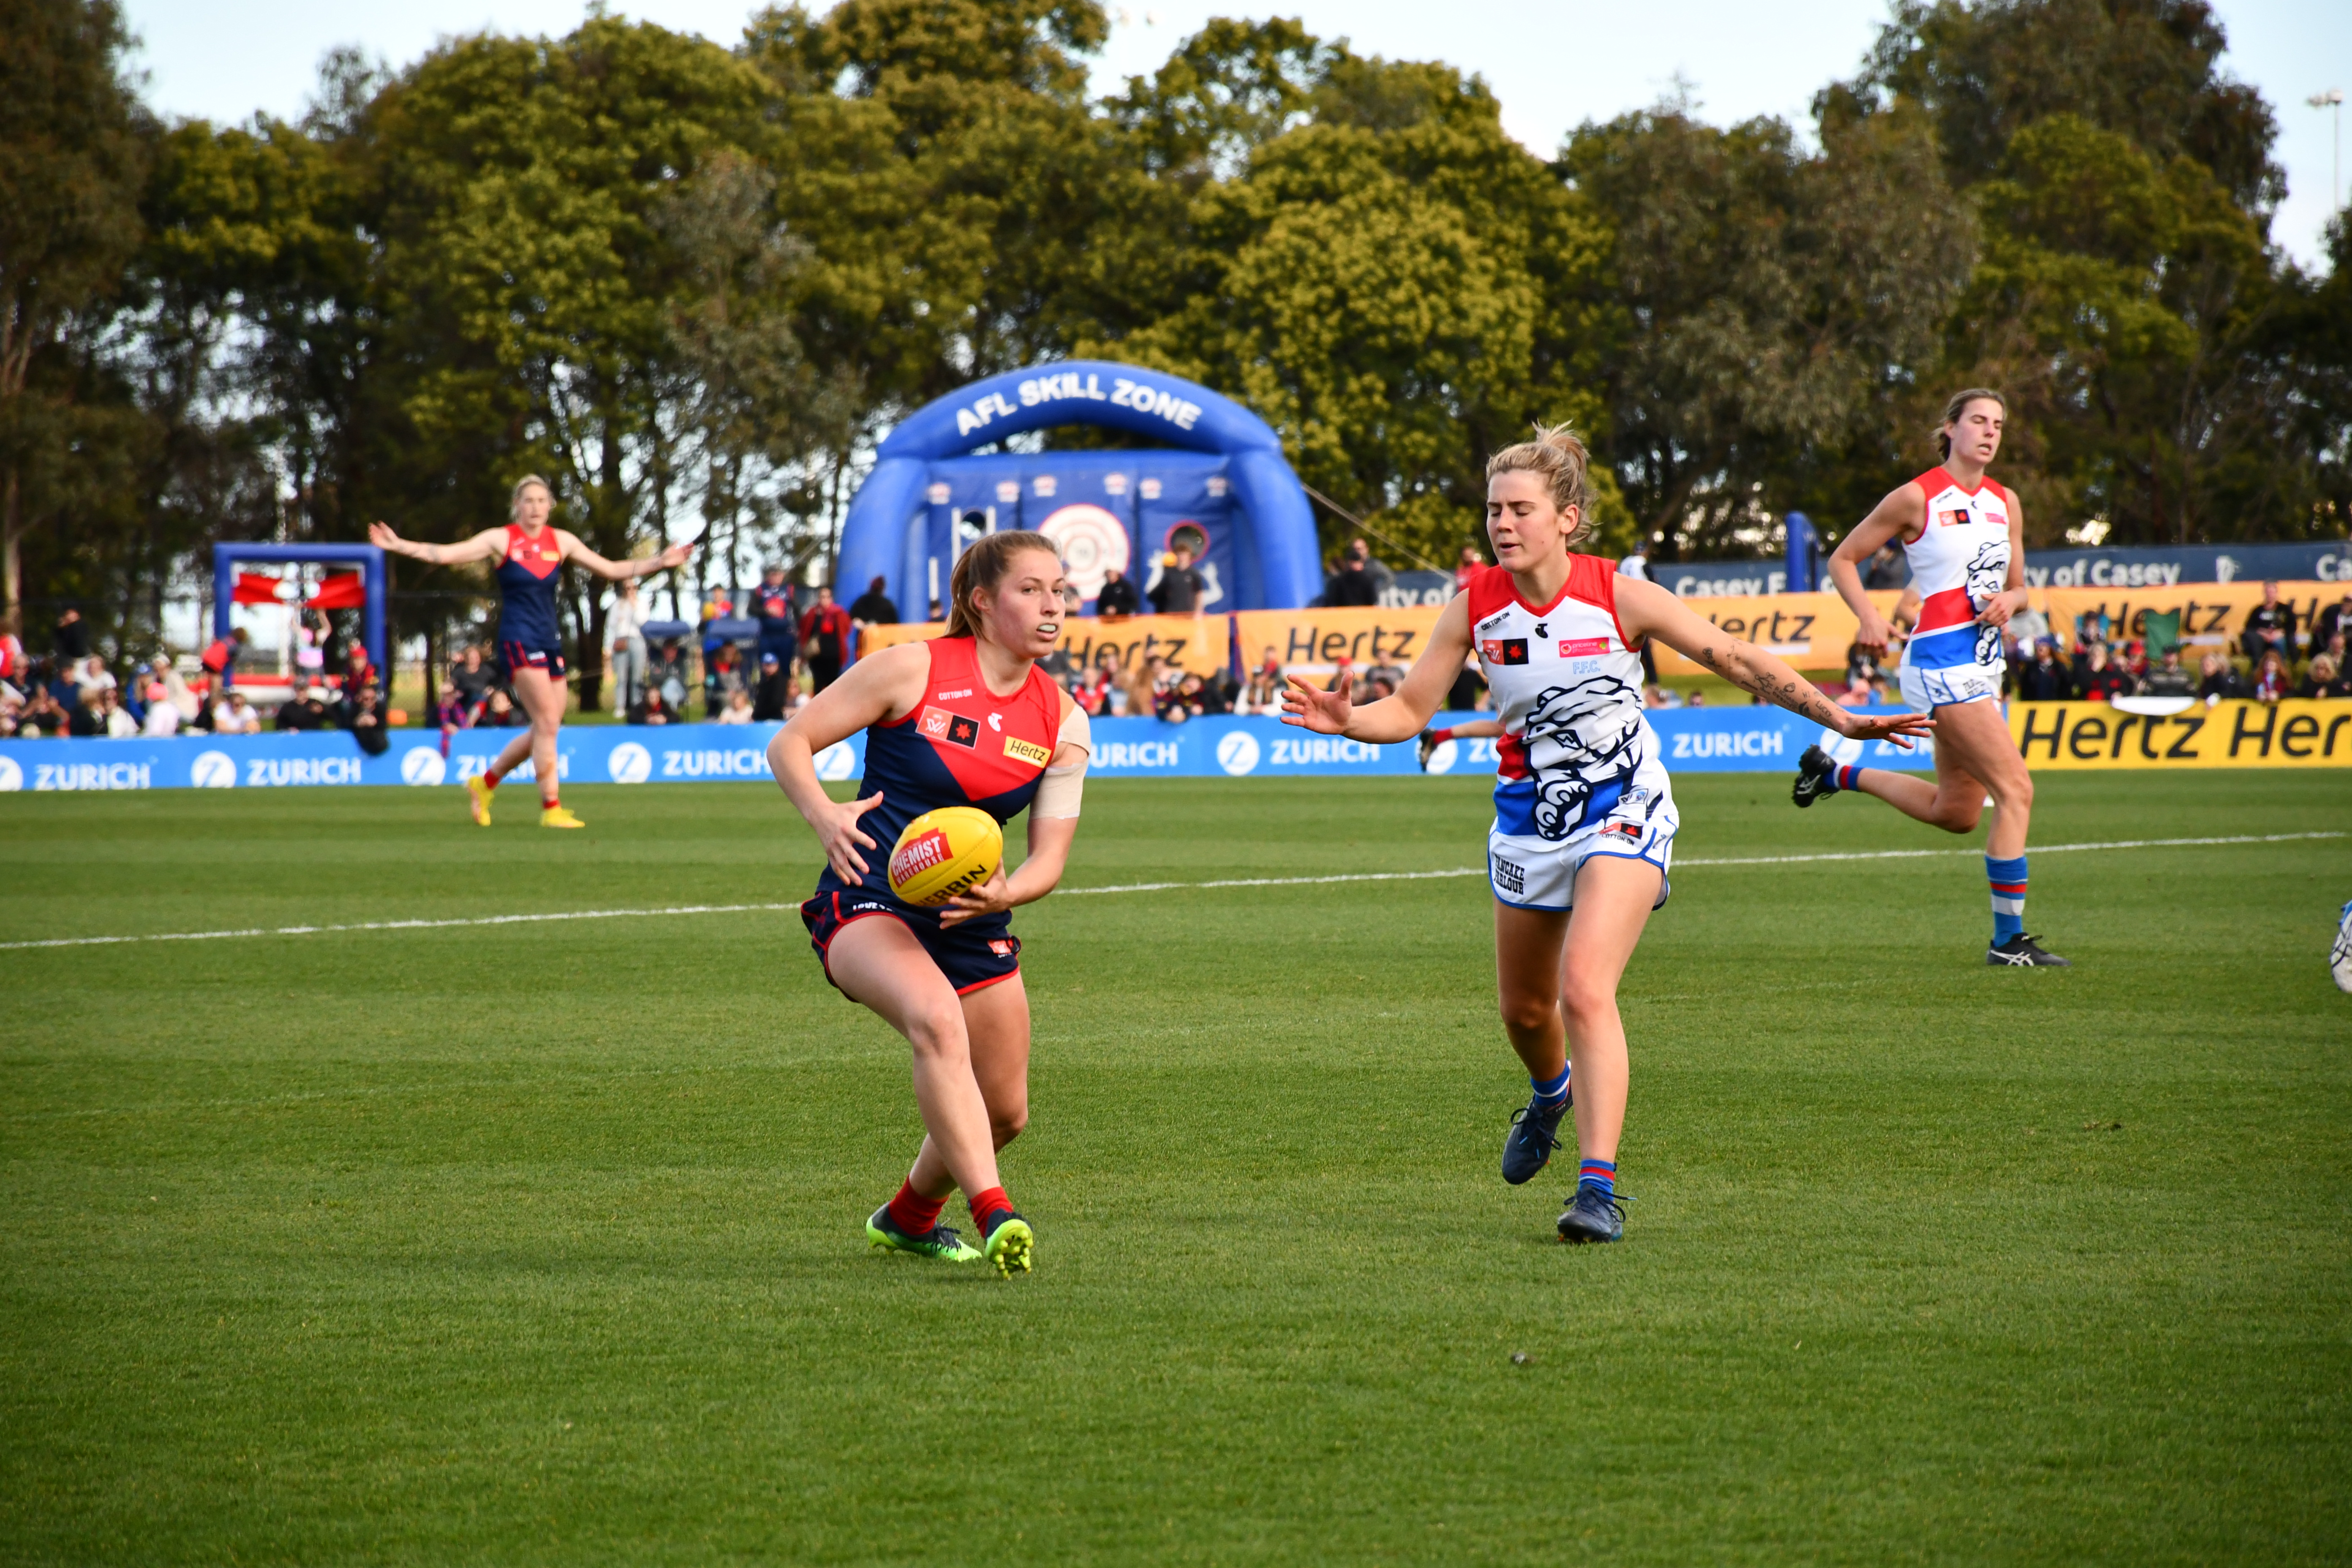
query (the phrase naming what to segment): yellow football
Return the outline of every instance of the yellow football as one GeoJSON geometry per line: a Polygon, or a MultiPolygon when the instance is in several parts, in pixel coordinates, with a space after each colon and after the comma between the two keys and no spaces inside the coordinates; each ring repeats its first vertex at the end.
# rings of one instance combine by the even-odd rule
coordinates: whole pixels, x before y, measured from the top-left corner
{"type": "Polygon", "coordinates": [[[947,806],[921,815],[908,824],[890,854],[887,874],[893,892],[907,903],[925,907],[938,906],[992,878],[1002,862],[1003,847],[1001,826],[985,812],[971,806],[947,806]]]}

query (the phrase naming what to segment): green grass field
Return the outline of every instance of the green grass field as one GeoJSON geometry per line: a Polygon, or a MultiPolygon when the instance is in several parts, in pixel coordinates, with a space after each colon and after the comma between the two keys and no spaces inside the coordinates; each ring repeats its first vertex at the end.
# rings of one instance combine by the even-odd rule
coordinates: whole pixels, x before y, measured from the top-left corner
{"type": "MultiPolygon", "coordinates": [[[[2035,856],[2029,925],[2080,967],[2029,973],[1983,969],[1986,888],[1971,857],[1680,868],[1623,987],[1636,1075],[1621,1180],[1634,1195],[1624,1246],[1571,1250],[1549,1239],[1567,1174],[1507,1190],[1494,1167],[1524,1084],[1493,1020],[1489,903],[1473,878],[1058,897],[1017,917],[1037,1022],[1033,1126],[1004,1168],[1040,1238],[1038,1272],[1017,1281],[867,1254],[858,1226],[895,1185],[919,1134],[901,1042],[826,989],[793,914],[760,912],[0,951],[0,1561],[10,1563],[2343,1563],[2352,1547],[2352,1005],[2325,973],[2336,908],[2352,893],[2352,837],[2035,856]]],[[[588,833],[468,827],[457,791],[192,792],[0,800],[0,941],[802,898],[817,857],[772,788],[715,785],[571,790],[588,833]]],[[[1487,816],[1476,780],[1092,784],[1070,886],[1475,866],[1487,816]]],[[[2045,775],[2034,837],[2051,843],[2352,829],[2352,774],[2045,775]]],[[[1848,798],[1800,816],[1772,775],[1683,778],[1682,859],[1971,845],[1848,798]]]]}

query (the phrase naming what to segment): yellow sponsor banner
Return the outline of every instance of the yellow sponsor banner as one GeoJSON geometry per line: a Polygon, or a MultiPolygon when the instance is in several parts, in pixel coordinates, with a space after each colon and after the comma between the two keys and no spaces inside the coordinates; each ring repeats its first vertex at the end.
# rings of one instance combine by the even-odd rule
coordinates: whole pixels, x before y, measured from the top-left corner
{"type": "MultiPolygon", "coordinates": [[[[1115,618],[1073,617],[1066,619],[1057,645],[1077,665],[1091,668],[1103,652],[1108,651],[1120,669],[1130,668],[1156,655],[1186,670],[1208,676],[1227,664],[1228,624],[1226,616],[1212,614],[1201,616],[1145,616],[1115,618]]],[[[898,644],[945,636],[944,622],[876,626],[861,638],[861,655],[898,644]]]]}
{"type": "Polygon", "coordinates": [[[1255,668],[1269,652],[1283,666],[1330,667],[1345,657],[1360,670],[1376,666],[1410,667],[1419,658],[1443,611],[1443,605],[1423,605],[1405,608],[1346,607],[1240,612],[1237,616],[1241,652],[1245,667],[1255,668]]]}
{"type": "Polygon", "coordinates": [[[2352,700],[2289,700],[2273,704],[2231,699],[2210,706],[2200,702],[2171,715],[2131,713],[2101,702],[2011,702],[2008,713],[2011,733],[2031,769],[2352,766],[2352,700]]]}
{"type": "MultiPolygon", "coordinates": [[[[1690,597],[1681,603],[1729,635],[1759,646],[1801,670],[1843,670],[1859,626],[1853,613],[1833,591],[1762,595],[1690,597]]],[[[1703,668],[1661,644],[1654,644],[1654,658],[1661,677],[1681,677],[1706,673],[1703,668]]],[[[1902,595],[1897,591],[1873,591],[1867,595],[1883,616],[1891,616],[1902,595]]]]}
{"type": "MultiPolygon", "coordinates": [[[[2112,636],[2134,639],[2144,636],[2146,615],[2181,612],[2181,637],[2204,642],[2236,644],[2247,613],[2263,601],[2263,586],[2259,581],[2128,588],[2055,588],[2033,590],[2030,599],[2034,608],[2042,610],[2063,638],[2079,616],[2107,615],[2112,636]]],[[[2352,584],[2315,581],[2284,581],[2279,584],[2280,602],[2294,608],[2298,629],[2307,631],[2318,609],[2342,600],[2352,584]]]]}

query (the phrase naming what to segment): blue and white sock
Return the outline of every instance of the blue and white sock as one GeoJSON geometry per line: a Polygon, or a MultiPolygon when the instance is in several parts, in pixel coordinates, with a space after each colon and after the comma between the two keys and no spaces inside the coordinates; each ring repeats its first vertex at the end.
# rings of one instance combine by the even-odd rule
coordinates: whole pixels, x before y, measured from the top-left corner
{"type": "Polygon", "coordinates": [[[1530,1079],[1531,1087],[1539,1104],[1547,1110],[1555,1108],[1568,1098],[1571,1068],[1565,1065],[1559,1075],[1548,1080],[1530,1079]]]}
{"type": "Polygon", "coordinates": [[[1984,859],[1990,886],[1993,929],[1992,944],[1996,946],[2021,934],[2028,882],[2028,858],[2021,855],[2007,860],[1988,856],[1984,859]]]}

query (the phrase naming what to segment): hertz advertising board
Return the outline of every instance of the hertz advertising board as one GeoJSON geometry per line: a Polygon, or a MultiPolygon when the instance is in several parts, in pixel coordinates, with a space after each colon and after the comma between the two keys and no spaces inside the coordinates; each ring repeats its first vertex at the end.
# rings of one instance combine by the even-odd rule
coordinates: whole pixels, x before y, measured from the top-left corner
{"type": "Polygon", "coordinates": [[[2287,700],[2273,704],[2231,700],[2209,707],[2200,703],[2167,715],[2127,712],[2101,702],[2012,702],[2007,715],[2011,734],[2031,770],[2066,769],[2352,766],[2352,700],[2287,700]]]}

